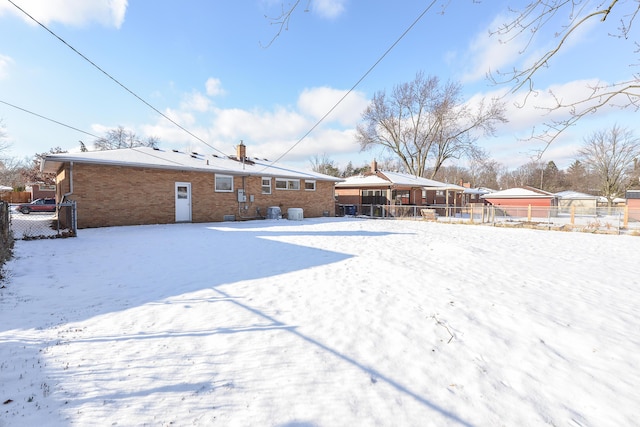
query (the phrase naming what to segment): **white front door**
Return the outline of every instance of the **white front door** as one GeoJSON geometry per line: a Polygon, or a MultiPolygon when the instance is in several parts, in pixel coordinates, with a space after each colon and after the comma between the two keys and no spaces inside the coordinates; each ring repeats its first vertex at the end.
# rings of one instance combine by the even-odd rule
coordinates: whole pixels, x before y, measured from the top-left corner
{"type": "Polygon", "coordinates": [[[181,182],[175,182],[175,208],[176,222],[189,222],[192,220],[191,211],[191,183],[181,182]]]}

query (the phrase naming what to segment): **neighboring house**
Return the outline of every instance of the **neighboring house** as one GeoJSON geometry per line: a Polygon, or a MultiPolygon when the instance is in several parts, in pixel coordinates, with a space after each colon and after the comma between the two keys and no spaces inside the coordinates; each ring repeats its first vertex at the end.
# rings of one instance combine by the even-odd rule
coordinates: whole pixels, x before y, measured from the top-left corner
{"type": "Polygon", "coordinates": [[[336,184],[335,190],[338,204],[342,206],[349,205],[359,206],[388,205],[429,205],[460,206],[462,193],[465,188],[458,185],[445,183],[404,173],[377,170],[377,161],[372,161],[371,172],[367,174],[345,178],[345,180],[336,184]]]}
{"type": "Polygon", "coordinates": [[[239,144],[236,157],[159,150],[148,147],[76,153],[49,154],[42,163],[42,171],[56,173],[57,202],[73,200],[77,205],[77,228],[185,222],[208,222],[263,218],[278,208],[284,216],[290,207],[307,217],[334,216],[334,184],[342,179],[317,173],[295,170],[246,156],[246,146],[239,144]]]}
{"type": "Polygon", "coordinates": [[[481,187],[471,188],[466,185],[462,186],[466,188],[463,192],[462,206],[466,206],[472,204],[484,204],[487,202],[481,197],[496,191],[485,187],[481,187]]]}
{"type": "Polygon", "coordinates": [[[575,213],[582,214],[592,215],[596,214],[598,205],[601,201],[602,197],[587,194],[569,190],[556,193],[555,194],[558,198],[558,207],[560,212],[568,213],[573,209],[575,213]]]}
{"type": "Polygon", "coordinates": [[[520,187],[494,192],[481,196],[481,198],[493,206],[500,207],[507,215],[518,216],[523,216],[523,209],[529,209],[531,216],[540,217],[547,217],[550,213],[554,213],[551,208],[555,209],[558,202],[558,197],[551,193],[542,190],[527,186],[528,187],[520,187]]]}
{"type": "Polygon", "coordinates": [[[56,195],[56,190],[55,185],[36,184],[32,184],[26,188],[31,194],[31,200],[34,200],[42,198],[54,198],[56,195]]]}
{"type": "Polygon", "coordinates": [[[626,200],[628,212],[629,219],[634,219],[632,220],[640,221],[640,189],[633,190],[626,190],[626,200]]]}

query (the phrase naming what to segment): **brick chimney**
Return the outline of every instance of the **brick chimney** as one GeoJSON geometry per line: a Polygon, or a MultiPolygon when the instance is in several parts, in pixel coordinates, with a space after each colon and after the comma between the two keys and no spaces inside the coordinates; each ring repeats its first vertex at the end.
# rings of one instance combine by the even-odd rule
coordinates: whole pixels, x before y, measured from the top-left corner
{"type": "Polygon", "coordinates": [[[240,162],[241,161],[246,159],[246,146],[244,145],[242,140],[241,140],[239,145],[235,148],[237,148],[237,158],[240,162]]]}
{"type": "Polygon", "coordinates": [[[373,174],[375,174],[376,173],[378,169],[376,160],[374,159],[373,159],[370,166],[371,170],[370,172],[373,174]]]}

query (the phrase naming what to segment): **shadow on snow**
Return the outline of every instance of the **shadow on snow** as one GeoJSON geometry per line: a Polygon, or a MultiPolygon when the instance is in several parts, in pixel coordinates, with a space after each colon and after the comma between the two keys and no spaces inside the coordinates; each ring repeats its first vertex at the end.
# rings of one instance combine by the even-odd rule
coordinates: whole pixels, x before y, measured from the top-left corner
{"type": "MultiPolygon", "coordinates": [[[[356,230],[335,232],[298,230],[294,222],[264,222],[139,226],[135,228],[137,239],[132,241],[127,235],[135,230],[130,227],[116,227],[109,229],[85,230],[75,240],[23,242],[26,253],[20,256],[29,256],[29,245],[39,245],[43,252],[60,250],[52,259],[49,274],[42,279],[43,294],[21,295],[15,309],[27,302],[34,312],[6,318],[0,327],[1,332],[15,331],[13,338],[5,334],[5,345],[15,344],[15,351],[4,351],[8,355],[25,353],[27,347],[46,347],[54,343],[38,343],[22,332],[32,329],[42,329],[85,320],[105,313],[116,312],[151,303],[159,303],[168,298],[200,290],[213,289],[221,298],[264,320],[266,324],[235,328],[215,328],[211,330],[168,334],[172,336],[191,336],[262,331],[276,329],[283,330],[376,378],[456,423],[467,427],[471,424],[421,396],[391,377],[311,337],[219,289],[221,285],[269,277],[343,261],[353,255],[282,242],[274,239],[292,236],[327,237],[337,236],[374,237],[390,234],[356,230]],[[140,263],[140,254],[149,251],[160,254],[151,267],[140,263]],[[42,324],[43,317],[38,310],[47,310],[50,314],[48,324],[42,324]],[[119,266],[114,270],[107,266],[119,266]],[[53,293],[55,298],[47,299],[53,293]]],[[[91,342],[158,338],[163,334],[138,334],[90,338],[84,341],[91,342]]],[[[20,272],[14,272],[15,281],[11,286],[20,287],[20,272]]],[[[70,343],[82,343],[83,339],[71,339],[70,343]]],[[[4,310],[9,309],[5,301],[0,301],[4,310]]]]}

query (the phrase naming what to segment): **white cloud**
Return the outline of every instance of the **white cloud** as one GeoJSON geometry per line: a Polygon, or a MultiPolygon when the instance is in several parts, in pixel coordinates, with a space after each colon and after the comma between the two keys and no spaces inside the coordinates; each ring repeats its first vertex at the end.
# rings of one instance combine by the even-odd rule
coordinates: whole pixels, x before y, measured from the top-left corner
{"type": "Polygon", "coordinates": [[[156,123],[141,126],[141,136],[159,136],[162,148],[218,154],[222,153],[235,154],[235,146],[242,140],[246,144],[249,156],[274,161],[289,151],[280,162],[309,169],[312,156],[326,153],[330,158],[357,153],[359,148],[354,136],[356,122],[367,101],[362,94],[355,92],[350,94],[336,111],[309,134],[304,136],[317,122],[346,92],[341,90],[324,87],[305,90],[299,97],[296,107],[275,106],[269,109],[212,108],[207,97],[198,93],[189,94],[176,110],[169,109],[164,112],[205,142],[199,141],[164,119],[159,118],[156,123]]]}
{"type": "Polygon", "coordinates": [[[316,12],[323,17],[331,19],[335,18],[340,15],[345,11],[345,4],[348,0],[314,0],[313,5],[315,13],[316,12]]]}
{"type": "MultiPolygon", "coordinates": [[[[19,7],[43,24],[57,22],[68,25],[81,27],[96,22],[107,27],[120,28],[124,21],[128,0],[49,0],[45,1],[39,0],[24,0],[15,2],[19,7]]],[[[9,11],[18,15],[31,24],[36,24],[11,4],[3,2],[0,6],[0,14],[4,11],[9,11]]]]}
{"type": "MultiPolygon", "coordinates": [[[[514,15],[501,14],[496,16],[486,28],[476,34],[470,42],[466,52],[460,56],[453,52],[449,52],[446,57],[450,61],[454,58],[465,62],[464,71],[461,80],[465,82],[473,82],[484,78],[489,73],[493,73],[499,80],[501,72],[506,78],[514,68],[522,70],[530,67],[550,51],[556,48],[561,39],[561,32],[566,30],[563,18],[555,17],[547,22],[533,35],[529,30],[518,34],[515,30],[507,34],[498,34],[494,32],[515,18],[514,15]]],[[[573,49],[589,41],[589,35],[597,24],[597,20],[591,19],[580,24],[577,28],[563,44],[561,49],[554,57],[565,55],[573,49]]]]}
{"type": "Polygon", "coordinates": [[[1,80],[8,77],[9,75],[9,71],[8,71],[13,62],[12,58],[0,54],[0,80],[1,80]]]}
{"type": "Polygon", "coordinates": [[[224,94],[224,90],[223,90],[221,81],[219,79],[211,77],[211,78],[207,79],[205,86],[207,95],[212,96],[219,96],[224,94]]]}
{"type": "Polygon", "coordinates": [[[503,42],[497,35],[490,35],[489,31],[495,29],[505,21],[504,16],[498,16],[493,21],[488,28],[480,32],[472,39],[466,52],[461,56],[465,62],[464,72],[461,78],[462,82],[471,82],[484,79],[489,72],[493,72],[504,71],[505,65],[508,68],[517,61],[524,47],[522,38],[508,41],[508,43],[503,42]]]}
{"type": "MultiPolygon", "coordinates": [[[[300,96],[298,102],[298,107],[302,113],[309,115],[315,120],[319,119],[329,112],[345,95],[348,91],[335,89],[327,87],[319,87],[317,88],[305,89],[300,96]]],[[[335,121],[346,126],[355,126],[361,116],[362,111],[366,108],[369,101],[362,92],[353,92],[344,98],[331,114],[326,119],[330,121],[335,121]]]]}
{"type": "MultiPolygon", "coordinates": [[[[490,152],[491,157],[513,169],[534,159],[544,149],[543,162],[553,160],[559,168],[566,168],[572,161],[585,136],[596,130],[608,127],[613,123],[631,126],[636,122],[633,111],[624,111],[612,106],[601,107],[596,113],[585,116],[573,126],[563,131],[548,147],[545,141],[532,137],[542,132],[552,122],[569,118],[571,113],[569,109],[553,109],[556,105],[556,97],[566,104],[579,101],[592,94],[592,87],[600,82],[594,80],[578,80],[563,84],[553,85],[541,90],[529,93],[525,91],[504,98],[508,123],[498,125],[495,137],[482,138],[478,143],[490,152]]],[[[499,96],[498,92],[477,94],[467,102],[471,105],[476,103],[483,97],[499,96]]]]}
{"type": "Polygon", "coordinates": [[[204,112],[208,110],[211,104],[211,100],[202,94],[198,92],[193,92],[187,96],[180,104],[180,108],[184,110],[200,112],[204,112]]]}

